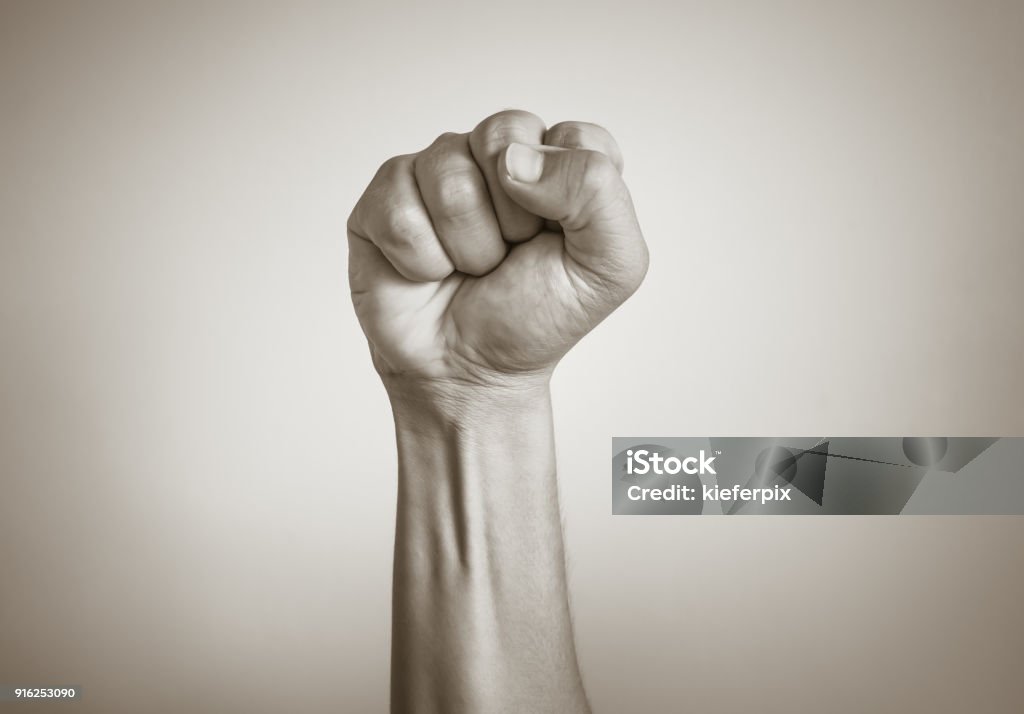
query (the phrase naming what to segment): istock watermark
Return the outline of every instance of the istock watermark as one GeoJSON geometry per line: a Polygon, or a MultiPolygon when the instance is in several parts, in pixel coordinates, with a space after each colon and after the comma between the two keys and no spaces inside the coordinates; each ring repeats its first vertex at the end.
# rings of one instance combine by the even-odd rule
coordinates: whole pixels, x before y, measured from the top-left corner
{"type": "Polygon", "coordinates": [[[1024,438],[997,437],[639,437],[615,437],[612,441],[612,510],[617,515],[771,515],[1024,514],[1024,438]]]}
{"type": "Polygon", "coordinates": [[[708,457],[705,451],[701,450],[698,456],[692,456],[681,459],[675,456],[663,457],[660,453],[651,452],[646,449],[639,449],[635,451],[627,449],[627,473],[641,475],[649,473],[674,475],[682,472],[688,474],[716,474],[713,464],[715,456],[708,457]]]}

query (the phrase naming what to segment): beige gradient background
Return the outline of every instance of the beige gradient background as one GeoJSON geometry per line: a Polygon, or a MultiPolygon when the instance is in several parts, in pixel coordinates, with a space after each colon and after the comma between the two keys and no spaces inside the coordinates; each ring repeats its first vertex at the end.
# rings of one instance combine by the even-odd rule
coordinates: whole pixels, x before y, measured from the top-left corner
{"type": "MultiPolygon", "coordinates": [[[[395,456],[388,408],[348,302],[343,226],[349,209],[379,163],[508,106],[532,110],[550,122],[581,118],[605,124],[618,137],[654,263],[644,288],[563,361],[555,382],[560,469],[580,658],[598,712],[1012,712],[1024,701],[1024,518],[612,518],[606,466],[612,435],[1024,435],[1024,2],[510,2],[196,3],[2,2],[0,17],[0,683],[79,684],[86,695],[55,712],[373,712],[386,710],[395,456]]],[[[46,711],[38,704],[7,704],[13,711],[46,711]]]]}

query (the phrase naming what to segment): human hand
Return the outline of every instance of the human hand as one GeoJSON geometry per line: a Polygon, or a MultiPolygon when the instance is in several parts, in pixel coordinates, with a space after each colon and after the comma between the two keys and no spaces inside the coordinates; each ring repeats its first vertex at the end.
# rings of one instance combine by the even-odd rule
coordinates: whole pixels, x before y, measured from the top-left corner
{"type": "Polygon", "coordinates": [[[488,386],[538,376],[546,379],[560,358],[581,338],[636,290],[647,271],[648,254],[621,171],[621,155],[613,138],[601,126],[569,121],[547,129],[539,118],[524,111],[505,111],[485,119],[469,134],[445,133],[420,153],[394,157],[383,164],[356,205],[348,221],[350,286],[357,315],[369,342],[373,360],[386,385],[405,380],[488,386]]]}

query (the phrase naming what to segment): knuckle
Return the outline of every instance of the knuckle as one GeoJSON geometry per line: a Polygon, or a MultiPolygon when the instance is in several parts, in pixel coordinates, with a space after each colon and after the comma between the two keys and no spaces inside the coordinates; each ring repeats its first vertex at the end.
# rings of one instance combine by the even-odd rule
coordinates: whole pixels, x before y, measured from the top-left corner
{"type": "Polygon", "coordinates": [[[390,157],[381,164],[376,173],[375,178],[375,182],[389,181],[400,171],[406,166],[410,159],[409,155],[400,155],[390,157]]]}
{"type": "Polygon", "coordinates": [[[356,233],[365,234],[371,231],[380,221],[381,214],[385,212],[392,199],[397,178],[401,172],[407,170],[412,157],[408,155],[401,155],[388,158],[378,168],[373,177],[356,203],[347,221],[347,228],[356,233]]]}
{"type": "Polygon", "coordinates": [[[442,252],[438,250],[432,232],[424,223],[420,210],[414,205],[398,204],[390,207],[383,214],[381,231],[376,242],[397,270],[406,278],[417,281],[439,281],[451,273],[452,266],[442,252]]]}
{"type": "Polygon", "coordinates": [[[545,126],[543,121],[538,116],[523,110],[506,110],[492,115],[481,121],[470,135],[470,141],[474,150],[481,151],[488,153],[497,151],[513,141],[528,141],[532,143],[543,134],[545,126]]]}
{"type": "Polygon", "coordinates": [[[583,194],[590,196],[601,193],[611,184],[618,179],[618,172],[611,159],[602,152],[590,150],[580,150],[579,154],[578,167],[578,184],[583,194]]]}
{"type": "Polygon", "coordinates": [[[495,268],[501,261],[503,256],[485,255],[475,255],[463,257],[459,260],[456,266],[461,272],[478,277],[485,275],[495,268]]]}
{"type": "Polygon", "coordinates": [[[464,135],[447,132],[437,137],[428,147],[414,157],[414,171],[418,180],[428,176],[442,173],[448,170],[448,166],[464,151],[467,139],[464,135]]]}
{"type": "Polygon", "coordinates": [[[584,122],[569,121],[556,124],[548,130],[547,135],[548,142],[556,142],[560,145],[570,148],[593,148],[595,144],[607,144],[611,137],[607,130],[596,124],[584,122]]]}
{"type": "Polygon", "coordinates": [[[451,266],[445,264],[438,260],[432,261],[420,261],[408,263],[404,266],[404,274],[408,277],[414,280],[424,282],[434,282],[442,280],[451,273],[451,266]]]}
{"type": "Polygon", "coordinates": [[[383,211],[380,239],[395,248],[409,248],[413,249],[422,244],[428,237],[418,216],[418,211],[416,207],[405,204],[393,204],[383,211]]]}
{"type": "Polygon", "coordinates": [[[457,160],[465,146],[466,138],[462,135],[446,133],[439,136],[424,150],[415,157],[414,170],[418,180],[433,175],[444,173],[457,160]]]}
{"type": "Polygon", "coordinates": [[[464,144],[465,140],[464,135],[450,131],[440,134],[431,145],[443,149],[448,149],[454,146],[464,144]]]}
{"type": "Polygon", "coordinates": [[[594,150],[599,151],[609,157],[617,170],[621,172],[623,163],[622,155],[617,143],[609,131],[600,125],[592,123],[571,121],[558,124],[549,129],[545,137],[545,143],[558,147],[594,150]]]}
{"type": "Polygon", "coordinates": [[[466,135],[442,135],[418,158],[416,164],[416,174],[420,187],[428,201],[432,217],[444,219],[458,219],[477,212],[485,201],[486,191],[481,179],[473,173],[477,171],[472,159],[465,152],[466,135]]]}
{"type": "Polygon", "coordinates": [[[440,208],[445,217],[451,219],[457,219],[474,213],[480,209],[482,201],[479,188],[473,180],[463,171],[453,170],[437,175],[437,197],[440,208]]]}
{"type": "Polygon", "coordinates": [[[424,160],[428,162],[439,160],[448,155],[459,150],[465,146],[467,140],[465,135],[452,132],[444,132],[437,137],[417,158],[419,160],[424,160]]]}

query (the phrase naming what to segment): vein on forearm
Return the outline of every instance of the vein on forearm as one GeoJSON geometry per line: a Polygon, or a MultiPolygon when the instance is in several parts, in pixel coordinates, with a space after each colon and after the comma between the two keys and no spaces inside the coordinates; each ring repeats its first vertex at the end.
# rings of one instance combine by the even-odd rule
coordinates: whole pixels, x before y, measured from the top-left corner
{"type": "MultiPolygon", "coordinates": [[[[561,711],[586,711],[566,706],[582,701],[569,617],[550,407],[547,395],[507,411],[485,407],[449,419],[396,409],[400,473],[395,558],[395,657],[405,683],[431,672],[422,685],[439,696],[470,697],[475,703],[467,709],[495,710],[487,689],[507,690],[502,706],[518,701],[517,706],[536,707],[535,692],[548,692],[564,705],[561,711]]],[[[447,701],[448,711],[462,711],[447,701]]]]}

